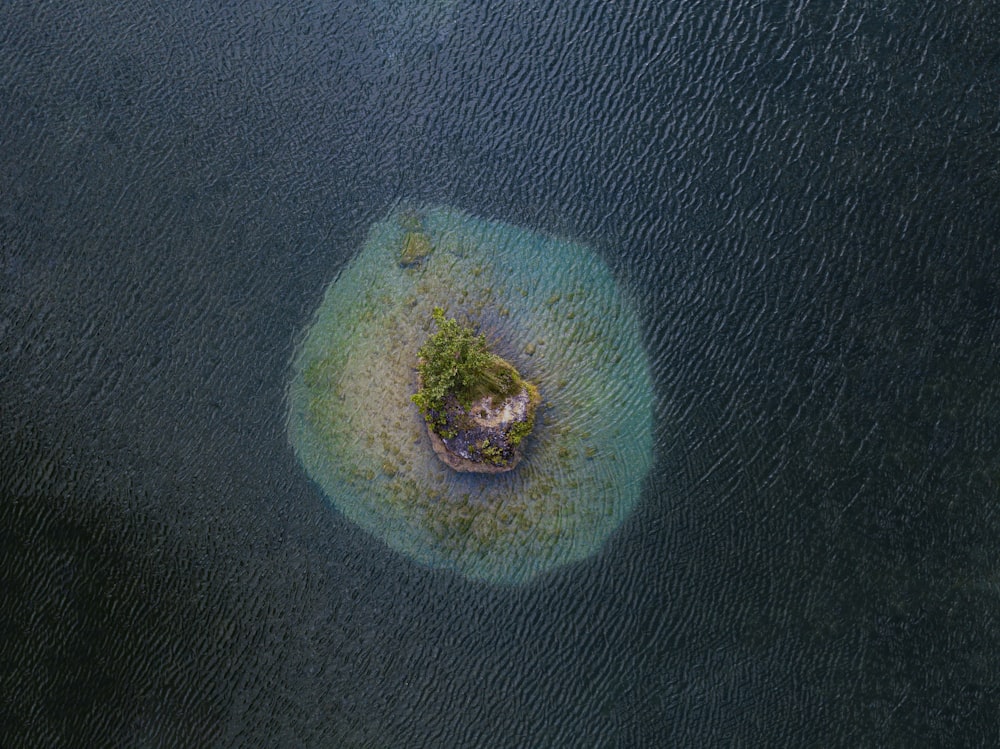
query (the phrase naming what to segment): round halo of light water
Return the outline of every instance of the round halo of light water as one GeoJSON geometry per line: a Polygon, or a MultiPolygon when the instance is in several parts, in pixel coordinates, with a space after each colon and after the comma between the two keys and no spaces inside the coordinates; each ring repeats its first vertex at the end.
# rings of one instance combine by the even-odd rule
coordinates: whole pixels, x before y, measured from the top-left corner
{"type": "Polygon", "coordinates": [[[363,248],[330,285],[295,355],[288,395],[288,434],[299,460],[330,501],[345,516],[399,552],[424,565],[447,568],[472,579],[501,584],[526,583],[542,572],[594,555],[637,503],[652,460],[653,394],[647,358],[642,345],[639,320],[600,255],[587,246],[497,222],[484,221],[448,207],[398,211],[372,227],[363,248]],[[514,472],[492,475],[455,473],[433,454],[422,418],[409,398],[416,388],[416,351],[432,331],[431,312],[435,306],[474,322],[541,392],[543,403],[534,431],[526,441],[525,458],[514,472]],[[417,263],[401,263],[401,252],[416,221],[434,250],[417,263]]]}

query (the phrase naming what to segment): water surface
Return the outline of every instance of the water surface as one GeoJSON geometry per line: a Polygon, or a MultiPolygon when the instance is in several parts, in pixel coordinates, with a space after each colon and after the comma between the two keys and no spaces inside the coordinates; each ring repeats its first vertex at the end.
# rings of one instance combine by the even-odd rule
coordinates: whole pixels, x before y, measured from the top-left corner
{"type": "Polygon", "coordinates": [[[986,5],[925,3],[486,2],[248,3],[226,10],[173,0],[149,6],[6,3],[0,13],[0,486],[0,659],[0,744],[419,746],[995,745],[997,736],[1000,425],[999,347],[1000,147],[998,20],[986,5]],[[403,201],[444,205],[594,246],[635,299],[657,394],[654,468],[635,513],[596,556],[516,589],[496,589],[406,561],[333,511],[296,462],[284,432],[285,388],[296,340],[329,283],[361,245],[367,227],[403,201]]]}

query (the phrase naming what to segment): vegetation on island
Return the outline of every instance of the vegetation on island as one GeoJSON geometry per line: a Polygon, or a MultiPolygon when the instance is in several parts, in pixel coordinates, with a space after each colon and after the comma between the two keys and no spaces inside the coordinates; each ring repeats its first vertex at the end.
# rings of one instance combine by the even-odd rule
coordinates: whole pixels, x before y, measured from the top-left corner
{"type": "Polygon", "coordinates": [[[541,401],[537,387],[522,378],[510,363],[491,351],[486,336],[452,318],[446,318],[442,308],[434,308],[432,316],[437,329],[418,351],[418,390],[411,398],[425,419],[435,453],[453,469],[465,472],[495,473],[513,469],[522,457],[518,447],[531,432],[535,421],[535,411],[541,401]]]}
{"type": "Polygon", "coordinates": [[[420,388],[411,398],[430,424],[441,418],[447,396],[453,395],[463,409],[467,409],[476,401],[488,396],[495,405],[518,393],[526,386],[516,369],[501,357],[491,352],[485,335],[476,333],[471,327],[463,326],[454,318],[446,319],[442,308],[435,307],[432,315],[438,329],[418,351],[420,388]]]}

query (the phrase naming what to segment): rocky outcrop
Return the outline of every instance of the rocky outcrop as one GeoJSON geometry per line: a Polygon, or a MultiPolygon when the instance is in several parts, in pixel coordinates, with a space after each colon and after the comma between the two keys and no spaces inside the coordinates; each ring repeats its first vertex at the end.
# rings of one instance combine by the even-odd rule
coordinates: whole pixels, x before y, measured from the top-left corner
{"type": "Polygon", "coordinates": [[[411,267],[420,264],[433,250],[429,237],[424,233],[420,231],[410,231],[405,234],[403,241],[403,247],[399,261],[403,267],[411,267]]]}
{"type": "Polygon", "coordinates": [[[436,427],[428,421],[427,428],[433,448],[438,457],[453,469],[460,472],[499,473],[514,469],[522,458],[521,443],[533,427],[536,410],[541,401],[537,389],[528,382],[520,392],[497,403],[488,396],[473,402],[468,409],[463,408],[454,395],[445,397],[443,413],[434,414],[436,427]]]}

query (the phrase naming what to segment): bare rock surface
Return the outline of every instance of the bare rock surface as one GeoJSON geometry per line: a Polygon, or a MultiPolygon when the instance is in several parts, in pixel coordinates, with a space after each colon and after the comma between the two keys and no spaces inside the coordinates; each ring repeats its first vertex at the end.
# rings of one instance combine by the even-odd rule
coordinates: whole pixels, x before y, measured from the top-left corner
{"type": "Polygon", "coordinates": [[[530,386],[498,403],[494,403],[490,397],[484,397],[472,403],[468,409],[464,409],[454,396],[445,397],[444,423],[437,431],[428,424],[428,432],[434,450],[438,457],[453,469],[460,472],[497,473],[513,470],[522,458],[520,446],[522,436],[530,430],[539,401],[537,390],[530,386]]]}

